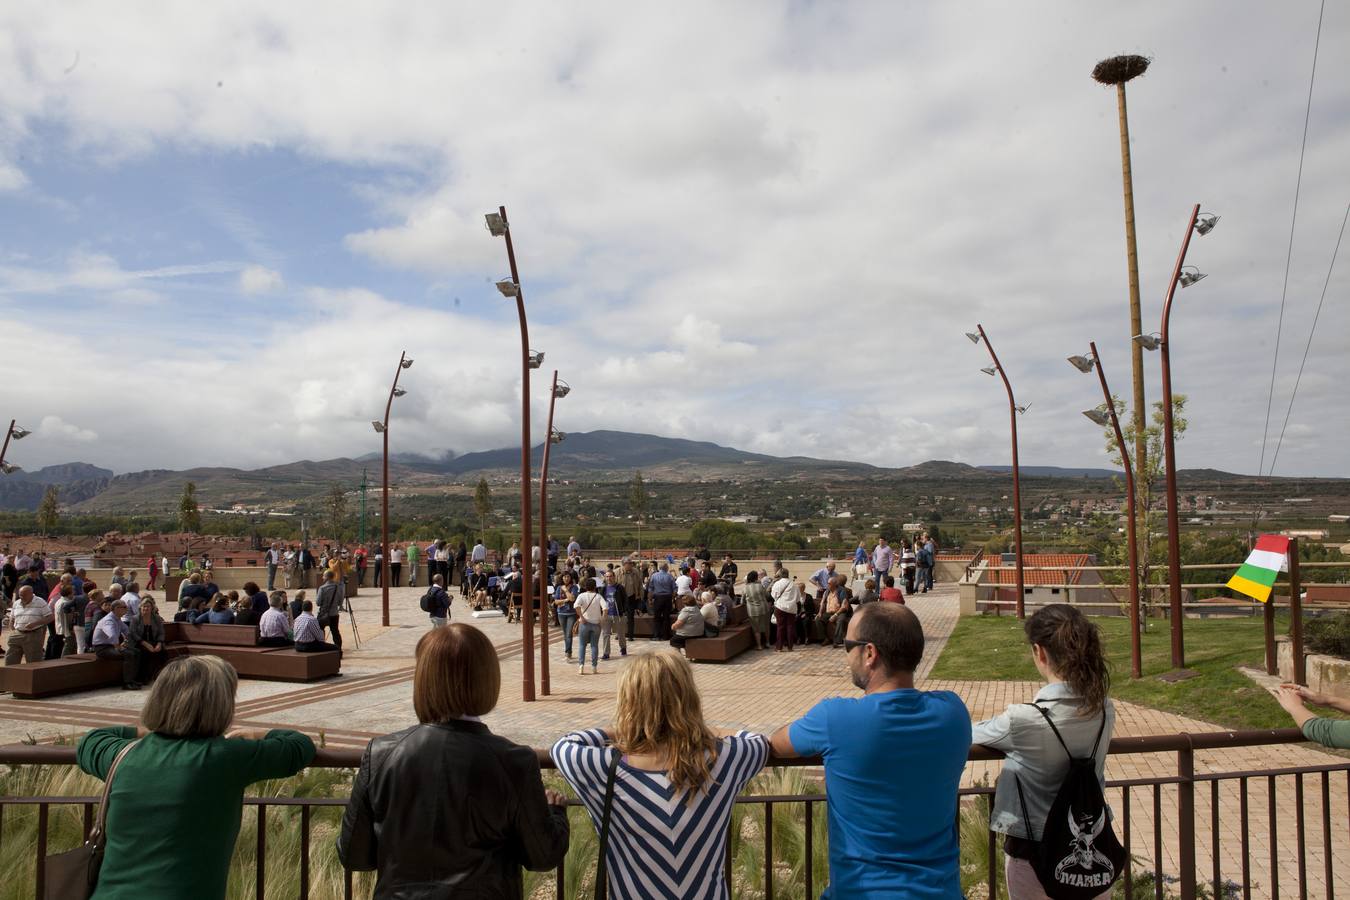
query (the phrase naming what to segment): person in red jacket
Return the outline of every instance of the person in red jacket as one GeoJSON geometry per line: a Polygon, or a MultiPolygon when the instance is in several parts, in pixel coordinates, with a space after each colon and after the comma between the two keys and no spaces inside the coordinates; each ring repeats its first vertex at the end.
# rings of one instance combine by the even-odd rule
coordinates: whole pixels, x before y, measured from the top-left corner
{"type": "Polygon", "coordinates": [[[158,559],[153,554],[147,559],[148,579],[147,590],[154,590],[156,587],[156,581],[159,574],[159,566],[158,559]]]}
{"type": "Polygon", "coordinates": [[[884,602],[894,602],[905,606],[905,601],[903,593],[900,589],[895,586],[895,581],[894,576],[887,574],[884,578],[884,582],[885,586],[880,593],[880,600],[884,602]]]}

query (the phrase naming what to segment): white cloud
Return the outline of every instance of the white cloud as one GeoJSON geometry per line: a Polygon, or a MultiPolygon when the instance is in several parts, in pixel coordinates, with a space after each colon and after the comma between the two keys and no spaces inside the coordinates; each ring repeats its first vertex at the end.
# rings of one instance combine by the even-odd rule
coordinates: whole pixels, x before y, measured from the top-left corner
{"type": "Polygon", "coordinates": [[[259,265],[250,265],[241,271],[239,279],[240,289],[247,294],[257,294],[274,292],[281,289],[284,285],[284,280],[279,272],[259,265]]]}
{"type": "Polygon", "coordinates": [[[43,417],[37,430],[38,437],[53,439],[59,441],[71,441],[83,443],[90,443],[97,440],[99,436],[97,432],[67,422],[58,416],[49,415],[43,417]]]}
{"type": "MultiPolygon", "coordinates": [[[[1117,394],[1128,394],[1130,379],[1115,101],[1087,72],[1110,53],[1146,51],[1154,67],[1129,88],[1146,330],[1153,331],[1189,204],[1203,198],[1224,220],[1190,255],[1212,277],[1179,297],[1172,323],[1175,388],[1191,396],[1191,427],[1178,452],[1182,463],[1252,471],[1260,453],[1244,442],[1252,418],[1263,414],[1315,11],[1209,2],[1138,9],[1081,5],[689,3],[669,8],[601,1],[573,9],[521,3],[391,10],[380,3],[346,4],[338,22],[316,1],[220,8],[41,4],[5,8],[0,23],[21,52],[0,57],[0,127],[20,137],[54,124],[67,152],[116,172],[121,158],[281,149],[304,159],[360,167],[359,184],[339,185],[370,206],[368,219],[335,227],[349,258],[326,285],[367,283],[400,297],[408,284],[482,285],[483,319],[412,309],[368,291],[306,291],[290,261],[342,251],[326,245],[280,246],[282,228],[262,228],[246,196],[221,196],[211,209],[254,264],[237,276],[245,294],[282,289],[279,258],[319,323],[303,332],[261,336],[222,317],[216,338],[249,342],[254,353],[149,369],[165,382],[137,382],[154,397],[181,392],[268,440],[195,443],[177,437],[151,449],[165,465],[345,454],[366,446],[391,359],[406,344],[419,361],[411,382],[436,375],[398,404],[398,439],[412,449],[475,449],[513,441],[515,320],[487,283],[507,269],[502,245],[483,229],[482,213],[507,203],[532,317],[532,340],[576,389],[561,410],[571,430],[613,426],[728,442],[750,449],[909,464],[933,456],[990,464],[1007,460],[1007,409],[1000,385],[977,373],[988,359],[960,335],[982,321],[1030,412],[1020,423],[1023,460],[1069,464],[1100,461],[1101,436],[1076,416],[1100,395],[1061,361],[1096,338],[1117,394]],[[257,404],[254,392],[271,390],[279,403],[257,404]]],[[[1343,159],[1350,158],[1350,82],[1343,53],[1322,52],[1275,405],[1278,425],[1344,201],[1343,159]]],[[[1342,474],[1350,426],[1342,413],[1350,324],[1343,304],[1326,308],[1280,461],[1282,470],[1342,474]]],[[[204,267],[151,268],[86,250],[48,272],[27,261],[0,268],[0,294],[155,291],[149,280],[205,274],[204,267]]],[[[1324,47],[1347,45],[1350,15],[1338,8],[1324,20],[1324,47]]],[[[1150,401],[1158,397],[1156,358],[1147,359],[1150,401]]],[[[1347,287],[1343,264],[1331,292],[1347,287]]]]}
{"type": "Polygon", "coordinates": [[[26,186],[28,182],[26,175],[16,166],[0,158],[0,192],[16,191],[26,186]]]}

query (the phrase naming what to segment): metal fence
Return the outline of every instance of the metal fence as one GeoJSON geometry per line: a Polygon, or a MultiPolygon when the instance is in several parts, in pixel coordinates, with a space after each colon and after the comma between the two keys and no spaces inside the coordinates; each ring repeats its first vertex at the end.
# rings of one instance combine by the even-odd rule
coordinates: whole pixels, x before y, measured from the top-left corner
{"type": "MultiPolygon", "coordinates": [[[[1241,897],[1320,896],[1332,900],[1338,887],[1350,897],[1350,760],[1320,765],[1196,773],[1196,752],[1302,742],[1302,732],[1292,729],[1115,738],[1110,745],[1111,755],[1175,753],[1174,773],[1107,782],[1118,835],[1133,861],[1123,875],[1122,886],[1128,899],[1146,891],[1156,897],[1241,897]],[[1287,845],[1291,817],[1294,838],[1291,856],[1287,845]]],[[[799,794],[745,794],[736,803],[751,806],[762,823],[753,837],[762,842],[762,881],[733,883],[732,840],[724,864],[732,890],[772,899],[776,892],[813,895],[828,877],[814,861],[815,822],[827,798],[820,792],[799,794]],[[774,863],[775,810],[801,811],[805,846],[801,879],[774,863]]],[[[254,883],[257,898],[267,896],[268,812],[281,809],[299,810],[298,895],[311,897],[313,811],[345,806],[345,798],[246,797],[245,804],[257,821],[254,883]]],[[[49,846],[49,824],[53,808],[81,807],[86,835],[93,820],[96,797],[33,796],[0,798],[0,847],[7,812],[18,807],[37,807],[34,896],[43,897],[43,857],[69,848],[49,846]]],[[[0,764],[73,765],[74,748],[46,745],[0,746],[0,764]]],[[[998,835],[988,831],[985,863],[977,874],[990,900],[1005,895],[998,835]]],[[[323,768],[353,768],[359,764],[360,750],[320,750],[312,765],[323,768]]],[[[994,788],[986,783],[961,789],[965,804],[979,804],[985,813],[992,810],[994,788]]],[[[770,767],[820,767],[820,759],[774,760],[770,767]]],[[[999,753],[975,746],[969,755],[972,764],[1000,759],[999,753]]],[[[556,897],[564,897],[565,869],[556,869],[556,897]]],[[[341,874],[345,897],[353,897],[352,872],[341,874]]],[[[553,767],[545,751],[538,751],[541,767],[553,767]]]]}

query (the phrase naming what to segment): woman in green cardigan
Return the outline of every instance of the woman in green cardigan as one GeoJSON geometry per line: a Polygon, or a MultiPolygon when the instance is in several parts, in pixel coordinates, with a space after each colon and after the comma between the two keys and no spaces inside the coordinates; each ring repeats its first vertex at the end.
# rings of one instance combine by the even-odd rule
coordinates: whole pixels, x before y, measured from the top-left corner
{"type": "Polygon", "coordinates": [[[1276,699],[1292,717],[1295,723],[1309,740],[1337,749],[1350,749],[1350,720],[1319,717],[1307,709],[1304,702],[1327,707],[1350,714],[1350,701],[1330,695],[1313,692],[1309,688],[1295,684],[1285,683],[1276,691],[1276,699]]]}
{"type": "Polygon", "coordinates": [[[293,776],[309,764],[316,748],[306,735],[288,730],[225,732],[234,716],[237,673],[218,656],[194,656],[173,660],[159,676],[141,713],[142,727],[105,727],[84,734],[76,750],[79,767],[102,780],[121,748],[140,737],[116,769],[108,803],[105,854],[94,895],[98,900],[176,898],[225,898],[228,869],[241,821],[243,791],[247,785],[261,780],[293,776]]]}

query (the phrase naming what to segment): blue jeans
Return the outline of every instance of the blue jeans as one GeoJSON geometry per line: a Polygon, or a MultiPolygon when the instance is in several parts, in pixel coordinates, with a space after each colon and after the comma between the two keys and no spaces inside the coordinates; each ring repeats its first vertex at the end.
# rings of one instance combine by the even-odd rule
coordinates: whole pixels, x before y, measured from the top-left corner
{"type": "Polygon", "coordinates": [[[578,652],[578,662],[584,665],[585,652],[589,644],[591,651],[591,664],[593,668],[598,665],[599,645],[601,628],[600,624],[592,624],[583,621],[580,626],[578,635],[580,644],[578,652]]]}
{"type": "Polygon", "coordinates": [[[919,572],[922,576],[922,590],[931,590],[933,587],[933,566],[924,566],[919,569],[919,572]]]}
{"type": "Polygon", "coordinates": [[[557,614],[559,622],[559,626],[564,635],[564,647],[566,656],[570,658],[573,652],[573,644],[572,625],[576,620],[576,614],[573,612],[567,612],[559,610],[557,614]]]}

